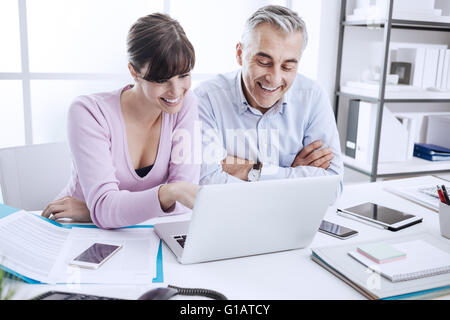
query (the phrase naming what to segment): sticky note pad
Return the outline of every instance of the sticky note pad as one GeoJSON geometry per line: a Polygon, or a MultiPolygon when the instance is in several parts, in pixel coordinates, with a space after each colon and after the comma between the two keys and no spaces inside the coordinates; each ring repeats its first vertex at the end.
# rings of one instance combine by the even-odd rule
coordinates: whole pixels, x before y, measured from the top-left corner
{"type": "Polygon", "coordinates": [[[357,251],[361,254],[365,256],[375,262],[379,264],[386,263],[399,260],[406,258],[406,253],[402,252],[390,245],[385,243],[374,243],[372,244],[362,245],[358,246],[357,251]]]}

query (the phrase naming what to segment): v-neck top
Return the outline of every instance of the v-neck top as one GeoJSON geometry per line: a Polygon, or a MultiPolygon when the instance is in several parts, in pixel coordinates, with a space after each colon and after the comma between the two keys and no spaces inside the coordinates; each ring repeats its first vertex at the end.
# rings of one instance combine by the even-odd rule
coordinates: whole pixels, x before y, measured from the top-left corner
{"type": "Polygon", "coordinates": [[[144,168],[135,169],[135,171],[138,176],[142,178],[146,176],[151,170],[153,167],[153,165],[148,165],[150,166],[142,167],[144,168]]]}
{"type": "Polygon", "coordinates": [[[129,153],[125,125],[120,103],[121,92],[132,87],[128,86],[114,91],[82,96],[75,99],[69,108],[68,117],[68,139],[73,161],[73,171],[69,183],[59,197],[69,195],[86,202],[91,214],[92,221],[101,228],[115,228],[137,224],[149,219],[169,213],[183,213],[190,210],[178,203],[165,213],[161,208],[158,195],[159,187],[169,182],[182,181],[198,184],[201,160],[201,133],[195,130],[198,119],[197,100],[192,90],[186,93],[181,110],[174,114],[162,112],[161,133],[157,155],[151,171],[141,177],[134,168],[129,153]]]}

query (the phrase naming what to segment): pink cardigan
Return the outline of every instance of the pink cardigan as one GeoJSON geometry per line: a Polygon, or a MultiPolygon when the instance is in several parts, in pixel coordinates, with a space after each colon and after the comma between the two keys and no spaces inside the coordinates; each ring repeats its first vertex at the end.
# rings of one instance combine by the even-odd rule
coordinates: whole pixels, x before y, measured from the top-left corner
{"type": "MultiPolygon", "coordinates": [[[[137,224],[154,217],[168,214],[161,209],[158,194],[159,187],[164,184],[177,181],[183,181],[199,184],[200,161],[196,160],[201,152],[201,140],[200,133],[195,132],[195,124],[198,118],[197,99],[191,90],[185,96],[181,110],[176,114],[162,113],[162,125],[158,153],[152,170],[143,179],[137,175],[131,161],[129,154],[124,121],[120,105],[121,91],[131,88],[128,86],[115,91],[76,97],[69,110],[68,119],[68,139],[74,167],[70,181],[59,197],[69,195],[85,201],[91,213],[92,221],[100,228],[115,228],[137,224]]],[[[170,213],[182,213],[189,210],[177,202],[174,207],[170,209],[170,213]]]]}

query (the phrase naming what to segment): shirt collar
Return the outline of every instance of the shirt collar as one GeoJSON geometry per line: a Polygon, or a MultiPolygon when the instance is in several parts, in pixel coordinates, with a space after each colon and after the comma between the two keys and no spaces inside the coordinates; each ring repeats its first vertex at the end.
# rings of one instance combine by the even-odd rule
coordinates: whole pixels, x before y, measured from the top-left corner
{"type": "MultiPolygon", "coordinates": [[[[242,83],[242,72],[240,69],[235,80],[236,84],[235,85],[236,91],[237,103],[239,114],[243,114],[246,110],[251,108],[254,110],[251,106],[247,101],[243,92],[242,83]]],[[[275,105],[270,108],[275,110],[271,113],[278,113],[283,114],[285,110],[285,108],[288,102],[288,98],[289,90],[283,96],[275,105]]]]}

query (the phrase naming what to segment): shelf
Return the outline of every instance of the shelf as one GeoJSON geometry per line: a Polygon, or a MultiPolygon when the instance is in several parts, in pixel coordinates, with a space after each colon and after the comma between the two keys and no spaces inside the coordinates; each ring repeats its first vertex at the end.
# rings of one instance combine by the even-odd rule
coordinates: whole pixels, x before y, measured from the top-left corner
{"type": "MultiPolygon", "coordinates": [[[[437,31],[450,31],[450,23],[440,22],[426,21],[408,20],[396,19],[392,19],[391,22],[392,28],[401,29],[407,29],[437,31]]],[[[384,28],[386,21],[384,18],[379,20],[372,20],[368,21],[364,20],[358,21],[345,21],[341,23],[345,26],[351,26],[373,28],[384,28]]]]}
{"type": "MultiPolygon", "coordinates": [[[[419,91],[386,91],[384,101],[386,103],[391,102],[395,102],[399,103],[403,102],[416,103],[426,102],[433,103],[443,102],[446,103],[450,102],[450,91],[446,92],[438,92],[423,90],[419,91]]],[[[370,102],[379,102],[378,94],[379,94],[378,90],[363,89],[354,87],[342,86],[340,91],[335,94],[352,98],[369,101],[370,102]]]]}
{"type": "MultiPolygon", "coordinates": [[[[375,103],[382,107],[387,103],[441,103],[446,104],[450,103],[450,90],[445,92],[426,90],[422,88],[409,86],[398,87],[386,84],[384,80],[389,72],[389,51],[392,33],[392,29],[403,29],[446,32],[450,35],[450,16],[435,15],[442,12],[422,10],[417,12],[393,10],[393,4],[395,0],[387,0],[389,4],[386,8],[385,16],[376,11],[366,10],[353,11],[351,15],[347,15],[347,0],[342,0],[341,5],[338,51],[336,71],[335,112],[336,122],[339,118],[340,98],[355,99],[375,103]],[[381,65],[381,84],[375,84],[367,83],[363,85],[356,85],[350,81],[340,83],[342,76],[342,64],[344,52],[344,42],[345,27],[363,27],[369,29],[383,29],[383,53],[381,65]]],[[[424,174],[443,172],[450,172],[450,161],[433,162],[415,157],[407,161],[372,164],[362,163],[344,155],[344,163],[346,167],[351,168],[366,175],[370,176],[371,181],[375,181],[378,177],[393,177],[405,175],[424,174]]],[[[380,129],[382,125],[382,117],[377,117],[377,123],[376,128],[380,129]]],[[[379,139],[375,139],[374,143],[380,143],[379,139]]],[[[398,36],[403,34],[398,32],[398,36]]]]}
{"type": "MultiPolygon", "coordinates": [[[[412,174],[440,172],[445,171],[450,171],[450,161],[428,161],[414,156],[411,160],[396,162],[391,162],[379,163],[377,177],[387,176],[391,176],[412,174]]],[[[354,159],[343,154],[344,166],[351,168],[368,175],[371,175],[371,165],[354,159]]]]}

